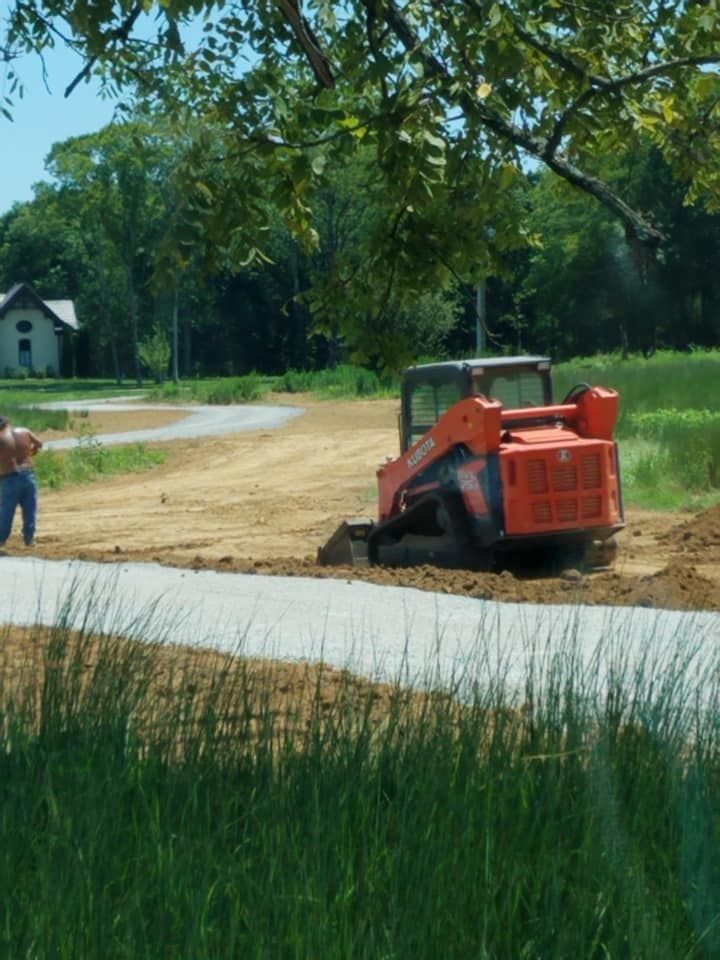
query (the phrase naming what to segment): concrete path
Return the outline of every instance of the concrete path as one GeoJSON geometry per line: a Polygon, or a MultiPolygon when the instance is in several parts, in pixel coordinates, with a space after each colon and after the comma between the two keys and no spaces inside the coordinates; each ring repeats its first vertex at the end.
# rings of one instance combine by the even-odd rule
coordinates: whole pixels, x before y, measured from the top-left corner
{"type": "MultiPolygon", "coordinates": [[[[277,428],[305,411],[300,407],[253,404],[243,405],[203,405],[183,406],[164,404],[128,403],[109,398],[102,401],[60,401],[42,404],[45,409],[66,409],[75,411],[102,412],[110,408],[115,411],[162,410],[186,413],[183,418],[165,426],[134,431],[96,435],[95,439],[105,445],[128,443],[162,442],[180,439],[191,439],[203,436],[214,436],[254,430],[277,428]]],[[[78,445],[79,437],[49,441],[43,445],[48,449],[68,449],[78,445]]]]}
{"type": "Polygon", "coordinates": [[[590,686],[602,684],[610,669],[632,677],[638,671],[663,673],[676,683],[702,687],[708,697],[720,677],[720,615],[621,607],[541,606],[499,603],[359,582],[231,574],[173,569],[154,564],[101,565],[82,562],[47,561],[30,557],[1,557],[0,562],[0,623],[30,624],[58,622],[169,643],[197,645],[289,660],[321,660],[375,678],[420,686],[457,683],[466,693],[475,684],[499,683],[522,699],[529,676],[539,678],[558,667],[581,672],[590,686]]]}

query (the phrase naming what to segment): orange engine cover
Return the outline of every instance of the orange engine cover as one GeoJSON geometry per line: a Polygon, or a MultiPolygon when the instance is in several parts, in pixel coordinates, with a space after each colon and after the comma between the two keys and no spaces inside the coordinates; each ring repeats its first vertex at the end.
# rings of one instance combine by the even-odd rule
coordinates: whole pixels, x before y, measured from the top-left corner
{"type": "Polygon", "coordinates": [[[505,534],[509,536],[538,534],[594,527],[615,527],[623,524],[616,450],[613,441],[581,438],[573,432],[564,429],[519,433],[501,447],[499,455],[504,507],[505,534]]]}

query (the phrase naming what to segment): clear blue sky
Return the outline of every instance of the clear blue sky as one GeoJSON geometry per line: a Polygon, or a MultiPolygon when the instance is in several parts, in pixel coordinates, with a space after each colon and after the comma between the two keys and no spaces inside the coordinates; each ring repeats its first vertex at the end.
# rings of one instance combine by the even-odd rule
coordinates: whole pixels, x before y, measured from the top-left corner
{"type": "MultiPolygon", "coordinates": [[[[43,64],[39,56],[28,55],[12,64],[24,87],[23,100],[13,94],[12,122],[0,116],[0,216],[16,203],[33,199],[32,184],[49,179],[44,168],[44,161],[53,144],[72,137],[95,132],[112,121],[114,109],[118,102],[99,97],[99,82],[92,79],[87,83],[81,82],[66,100],[63,92],[83,68],[84,60],[59,40],[56,47],[44,54],[47,79],[43,79],[43,64]]],[[[203,18],[194,18],[180,28],[184,42],[194,45],[203,35],[203,18]]],[[[135,25],[134,35],[154,35],[157,27],[154,17],[142,15],[135,25]]],[[[0,62],[0,100],[9,94],[4,65],[0,62]]]]}
{"type": "MultiPolygon", "coordinates": [[[[2,146],[0,157],[0,216],[15,203],[31,200],[33,196],[32,187],[35,182],[48,179],[44,169],[44,160],[53,144],[74,136],[95,132],[112,120],[114,102],[99,98],[97,82],[79,84],[68,99],[64,99],[64,91],[82,68],[84,62],[70,50],[60,47],[46,54],[47,90],[43,78],[40,57],[27,56],[13,65],[24,83],[24,96],[21,101],[15,92],[12,123],[0,114],[0,139],[2,146]]],[[[7,94],[4,76],[0,71],[0,88],[3,96],[7,94]]]]}

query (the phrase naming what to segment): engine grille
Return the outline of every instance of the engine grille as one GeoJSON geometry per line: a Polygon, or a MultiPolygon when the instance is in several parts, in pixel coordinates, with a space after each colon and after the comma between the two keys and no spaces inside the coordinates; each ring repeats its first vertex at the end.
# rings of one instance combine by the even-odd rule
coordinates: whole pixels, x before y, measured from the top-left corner
{"type": "Polygon", "coordinates": [[[577,472],[575,466],[571,465],[553,467],[552,473],[552,489],[556,492],[562,492],[575,490],[577,486],[577,472]]]}
{"type": "Polygon", "coordinates": [[[532,494],[542,494],[548,492],[548,485],[545,461],[538,459],[533,459],[528,462],[527,469],[527,479],[529,492],[532,494]]]}
{"type": "Polygon", "coordinates": [[[590,454],[582,456],[582,484],[584,490],[600,488],[602,484],[601,469],[601,459],[599,454],[590,454]]]}
{"type": "Polygon", "coordinates": [[[549,527],[602,519],[603,501],[603,465],[600,451],[583,454],[570,463],[556,463],[555,456],[529,457],[521,467],[522,460],[518,465],[525,473],[526,488],[530,498],[530,515],[534,523],[542,527],[549,527]]]}

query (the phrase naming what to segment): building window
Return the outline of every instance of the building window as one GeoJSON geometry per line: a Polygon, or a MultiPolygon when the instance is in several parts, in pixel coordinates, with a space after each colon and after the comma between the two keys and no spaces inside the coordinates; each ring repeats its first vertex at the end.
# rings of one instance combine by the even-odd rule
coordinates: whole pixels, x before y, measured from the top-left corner
{"type": "Polygon", "coordinates": [[[21,339],[18,344],[19,348],[19,357],[18,362],[20,367],[32,368],[31,340],[27,339],[21,339]]]}
{"type": "Polygon", "coordinates": [[[21,320],[16,323],[16,330],[20,333],[28,333],[32,331],[32,323],[27,320],[21,320]]]}

